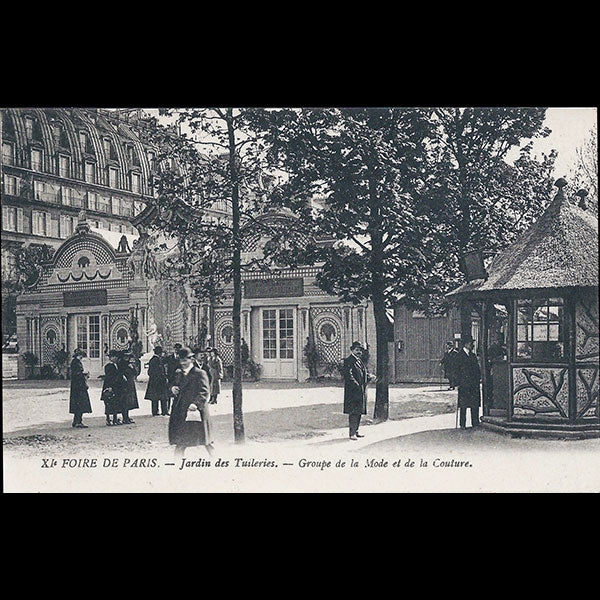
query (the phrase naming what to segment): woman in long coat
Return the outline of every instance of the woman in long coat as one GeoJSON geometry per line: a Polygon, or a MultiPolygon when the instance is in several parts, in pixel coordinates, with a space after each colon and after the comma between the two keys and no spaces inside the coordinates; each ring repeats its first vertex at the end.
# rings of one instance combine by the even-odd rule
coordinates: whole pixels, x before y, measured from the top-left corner
{"type": "Polygon", "coordinates": [[[206,372],[192,364],[193,355],[189,349],[183,348],[180,352],[180,366],[175,375],[175,384],[171,390],[175,398],[172,406],[168,429],[169,437],[169,443],[176,446],[176,454],[183,455],[187,447],[192,446],[205,445],[210,456],[212,449],[212,439],[210,417],[207,401],[210,395],[210,389],[206,372]]]}
{"type": "Polygon", "coordinates": [[[136,361],[134,355],[124,355],[119,364],[119,370],[125,379],[124,391],[122,397],[122,415],[124,424],[132,424],[136,422],[129,417],[129,410],[139,408],[135,379],[137,375],[136,361]]]}
{"type": "Polygon", "coordinates": [[[145,398],[151,400],[152,404],[152,415],[157,417],[160,402],[161,414],[164,416],[168,415],[168,404],[169,394],[167,377],[165,365],[162,359],[163,350],[161,346],[154,347],[154,355],[150,360],[148,366],[148,383],[145,398]]]}
{"type": "Polygon", "coordinates": [[[74,415],[73,419],[72,426],[78,428],[88,428],[82,423],[82,414],[92,412],[88,391],[88,385],[86,380],[88,375],[84,370],[81,358],[85,356],[85,352],[77,348],[74,352],[73,358],[70,367],[71,380],[70,395],[69,412],[74,415]]]}
{"type": "Polygon", "coordinates": [[[211,375],[210,390],[210,397],[209,404],[217,404],[217,398],[221,391],[221,381],[223,377],[223,364],[218,351],[216,348],[212,348],[209,355],[211,357],[208,362],[211,375]]]}
{"type": "Polygon", "coordinates": [[[112,349],[109,353],[109,362],[105,366],[105,374],[101,397],[105,404],[106,425],[119,425],[123,423],[118,419],[118,414],[122,409],[124,388],[125,386],[125,379],[123,375],[119,370],[117,366],[118,358],[118,352],[112,349]]]}

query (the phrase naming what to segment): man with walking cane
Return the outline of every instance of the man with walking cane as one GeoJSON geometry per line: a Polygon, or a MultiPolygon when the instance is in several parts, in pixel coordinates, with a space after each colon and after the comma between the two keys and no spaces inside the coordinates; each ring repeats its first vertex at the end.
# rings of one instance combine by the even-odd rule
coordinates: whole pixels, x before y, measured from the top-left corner
{"type": "Polygon", "coordinates": [[[481,377],[481,373],[477,357],[473,352],[474,341],[472,337],[468,336],[462,340],[463,347],[456,358],[455,365],[455,373],[458,386],[458,400],[457,417],[460,412],[460,425],[461,429],[466,429],[466,413],[468,407],[470,409],[471,417],[471,423],[473,428],[479,426],[479,408],[481,401],[480,385],[481,377]]]}
{"type": "Polygon", "coordinates": [[[350,349],[351,353],[344,361],[344,403],[343,410],[349,417],[349,436],[350,440],[356,440],[364,436],[359,433],[359,428],[362,414],[366,414],[367,402],[366,390],[369,377],[366,369],[361,359],[363,350],[362,346],[358,341],[354,341],[350,349]]]}

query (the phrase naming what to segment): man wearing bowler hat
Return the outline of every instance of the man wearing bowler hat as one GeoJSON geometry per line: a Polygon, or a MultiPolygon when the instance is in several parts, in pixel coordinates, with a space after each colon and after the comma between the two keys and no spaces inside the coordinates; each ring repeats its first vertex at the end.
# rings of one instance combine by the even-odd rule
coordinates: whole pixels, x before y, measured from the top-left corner
{"type": "Polygon", "coordinates": [[[355,440],[364,436],[359,433],[359,428],[362,414],[366,414],[367,403],[366,390],[368,379],[367,371],[361,359],[364,348],[358,341],[352,343],[350,350],[351,354],[344,360],[344,414],[349,414],[349,434],[350,440],[355,440]]]}

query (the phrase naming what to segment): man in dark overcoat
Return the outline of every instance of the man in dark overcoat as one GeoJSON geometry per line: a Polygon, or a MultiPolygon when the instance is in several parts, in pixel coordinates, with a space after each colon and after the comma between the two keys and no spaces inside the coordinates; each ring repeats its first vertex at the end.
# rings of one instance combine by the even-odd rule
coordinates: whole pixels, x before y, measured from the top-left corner
{"type": "Polygon", "coordinates": [[[145,398],[151,400],[152,412],[153,417],[159,415],[159,402],[162,416],[169,415],[167,403],[168,405],[169,394],[167,376],[164,362],[162,358],[163,350],[161,346],[154,347],[154,355],[150,360],[148,366],[148,383],[145,398]]]}
{"type": "Polygon", "coordinates": [[[122,396],[122,407],[121,411],[123,424],[134,424],[135,422],[129,415],[129,411],[135,409],[139,408],[135,383],[137,372],[136,359],[130,352],[123,352],[117,365],[119,370],[125,378],[125,383],[122,396]]]}
{"type": "Polygon", "coordinates": [[[458,353],[452,341],[448,341],[446,347],[446,349],[442,358],[441,363],[444,372],[444,376],[449,382],[449,390],[454,390],[456,386],[455,367],[455,363],[458,353]]]}
{"type": "Polygon", "coordinates": [[[106,424],[115,426],[123,424],[118,417],[118,414],[122,409],[124,391],[126,382],[124,377],[117,367],[117,363],[119,359],[119,352],[113,349],[108,352],[109,361],[105,366],[105,374],[101,397],[105,404],[106,424]]]}
{"type": "Polygon", "coordinates": [[[182,344],[176,343],[174,346],[174,351],[165,357],[164,361],[166,370],[169,393],[169,397],[167,403],[167,415],[169,412],[174,398],[170,390],[175,384],[175,375],[179,367],[179,352],[182,348],[182,344]]]}
{"type": "Polygon", "coordinates": [[[174,399],[169,422],[169,443],[176,446],[176,454],[183,455],[188,446],[205,445],[210,455],[212,451],[212,442],[210,418],[208,403],[210,392],[210,388],[206,371],[195,366],[193,354],[189,348],[182,348],[179,352],[180,366],[175,375],[174,384],[171,389],[174,399]]]}
{"type": "Polygon", "coordinates": [[[463,347],[456,358],[455,365],[456,380],[458,387],[458,402],[460,426],[463,430],[466,426],[466,412],[468,407],[470,410],[472,427],[477,427],[479,424],[479,408],[481,401],[480,383],[481,379],[481,373],[477,357],[473,352],[474,340],[470,337],[465,337],[462,343],[463,347]]]}
{"type": "Polygon", "coordinates": [[[344,405],[343,409],[344,413],[349,415],[349,436],[352,441],[364,436],[359,433],[359,428],[362,414],[366,414],[367,403],[366,390],[368,379],[367,371],[361,359],[363,348],[359,342],[354,341],[350,349],[351,353],[344,361],[344,405]]]}

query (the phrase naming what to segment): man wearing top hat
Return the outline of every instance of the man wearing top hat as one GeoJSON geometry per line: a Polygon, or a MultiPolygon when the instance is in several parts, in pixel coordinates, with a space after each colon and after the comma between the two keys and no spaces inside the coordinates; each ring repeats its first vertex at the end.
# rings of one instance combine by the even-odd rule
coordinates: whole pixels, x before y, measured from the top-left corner
{"type": "Polygon", "coordinates": [[[480,385],[481,373],[477,357],[473,352],[474,341],[472,337],[468,336],[462,340],[463,347],[459,352],[455,360],[455,375],[458,386],[458,406],[460,413],[460,425],[461,429],[466,429],[466,409],[470,408],[472,428],[479,426],[479,408],[481,400],[480,385]]]}
{"type": "Polygon", "coordinates": [[[359,433],[359,428],[362,414],[366,414],[367,403],[366,390],[368,379],[368,373],[361,359],[364,348],[358,341],[352,343],[350,350],[351,354],[344,360],[344,414],[349,414],[349,434],[350,440],[355,440],[364,436],[359,433]]]}

